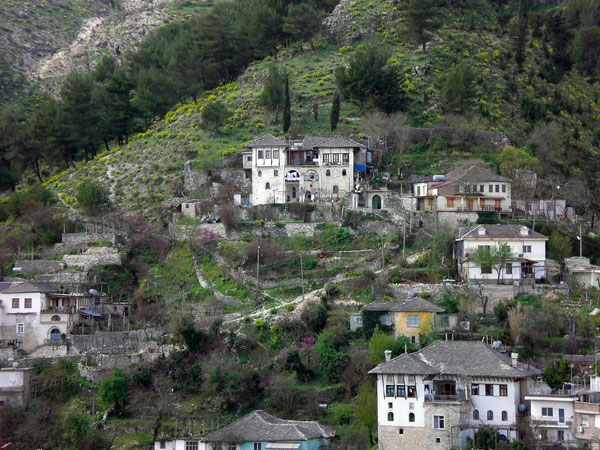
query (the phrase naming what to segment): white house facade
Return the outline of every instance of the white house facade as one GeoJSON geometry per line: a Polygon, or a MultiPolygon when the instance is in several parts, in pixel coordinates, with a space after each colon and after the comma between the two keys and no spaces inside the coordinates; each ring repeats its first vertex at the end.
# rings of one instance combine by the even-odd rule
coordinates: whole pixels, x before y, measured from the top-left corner
{"type": "Polygon", "coordinates": [[[544,394],[529,394],[524,399],[530,402],[530,425],[535,438],[541,441],[560,443],[567,445],[574,444],[575,440],[574,435],[574,426],[575,420],[574,403],[578,396],[574,395],[544,394]]]}
{"type": "Polygon", "coordinates": [[[251,178],[252,184],[251,205],[265,204],[328,201],[337,201],[353,191],[355,183],[366,170],[367,150],[364,145],[344,137],[329,137],[307,136],[301,141],[286,141],[267,135],[250,143],[242,154],[244,170],[247,178],[251,178]]]}
{"type": "Polygon", "coordinates": [[[492,224],[488,225],[479,225],[458,238],[455,245],[455,256],[460,274],[463,280],[486,282],[493,282],[498,280],[498,267],[481,267],[473,261],[479,249],[485,248],[494,249],[503,244],[510,246],[511,254],[510,258],[500,270],[500,280],[511,284],[515,281],[526,279],[540,279],[546,277],[546,245],[547,237],[536,232],[525,226],[517,225],[492,224]]]}
{"type": "Polygon", "coordinates": [[[379,449],[385,450],[400,449],[427,449],[436,448],[445,450],[465,446],[469,438],[481,427],[493,427],[507,440],[517,439],[517,424],[519,405],[524,394],[528,392],[532,377],[539,375],[540,371],[518,362],[516,354],[510,359],[481,342],[465,341],[437,341],[415,353],[401,355],[393,359],[386,354],[387,361],[368,372],[377,376],[377,396],[379,449]]]}

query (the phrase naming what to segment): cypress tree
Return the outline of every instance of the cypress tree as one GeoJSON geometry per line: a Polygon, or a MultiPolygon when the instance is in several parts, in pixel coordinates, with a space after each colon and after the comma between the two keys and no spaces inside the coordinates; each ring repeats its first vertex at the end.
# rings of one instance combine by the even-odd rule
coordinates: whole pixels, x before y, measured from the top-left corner
{"type": "Polygon", "coordinates": [[[331,130],[333,131],[337,128],[338,120],[339,122],[340,104],[340,100],[339,93],[340,92],[336,91],[333,98],[331,111],[330,116],[330,120],[331,130]]]}
{"type": "Polygon", "coordinates": [[[283,134],[287,134],[291,124],[290,98],[289,95],[289,78],[286,77],[285,84],[285,89],[283,109],[283,116],[282,120],[283,128],[283,134]]]}

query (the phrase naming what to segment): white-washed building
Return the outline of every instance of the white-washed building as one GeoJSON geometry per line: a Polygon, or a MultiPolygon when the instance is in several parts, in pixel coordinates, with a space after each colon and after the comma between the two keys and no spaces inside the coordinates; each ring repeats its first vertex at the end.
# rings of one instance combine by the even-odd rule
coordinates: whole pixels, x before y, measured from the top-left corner
{"type": "Polygon", "coordinates": [[[416,179],[413,183],[413,194],[417,199],[417,209],[423,211],[455,212],[474,211],[494,211],[501,214],[511,212],[511,180],[496,173],[487,166],[477,165],[472,165],[456,169],[444,175],[435,175],[431,177],[416,179]]]}
{"type": "Polygon", "coordinates": [[[386,361],[368,372],[377,376],[377,397],[379,450],[411,449],[437,449],[446,450],[466,446],[467,437],[472,437],[479,428],[492,428],[497,430],[502,439],[513,440],[517,438],[517,423],[520,404],[532,385],[532,378],[540,374],[539,370],[518,362],[516,353],[509,358],[481,342],[469,341],[437,341],[417,352],[390,359],[390,353],[386,352],[386,361]]]}
{"type": "Polygon", "coordinates": [[[575,443],[574,434],[574,425],[575,421],[574,402],[578,399],[576,395],[545,393],[533,393],[525,396],[525,400],[529,402],[530,406],[530,425],[535,439],[545,442],[559,443],[568,446],[575,443]]]}
{"type": "Polygon", "coordinates": [[[457,262],[458,271],[464,281],[495,282],[498,278],[498,270],[494,267],[481,267],[475,263],[474,258],[479,248],[495,248],[504,243],[511,248],[511,256],[505,265],[501,269],[500,280],[511,284],[515,281],[525,279],[539,279],[546,276],[546,245],[547,237],[525,226],[505,224],[488,224],[477,226],[464,234],[457,239],[455,245],[455,258],[457,262]]]}
{"type": "Polygon", "coordinates": [[[323,201],[337,201],[353,191],[355,184],[366,173],[367,163],[367,147],[362,144],[345,137],[333,136],[329,137],[317,136],[307,136],[301,141],[285,141],[270,135],[266,135],[248,144],[242,155],[244,173],[252,182],[251,205],[323,201]]]}

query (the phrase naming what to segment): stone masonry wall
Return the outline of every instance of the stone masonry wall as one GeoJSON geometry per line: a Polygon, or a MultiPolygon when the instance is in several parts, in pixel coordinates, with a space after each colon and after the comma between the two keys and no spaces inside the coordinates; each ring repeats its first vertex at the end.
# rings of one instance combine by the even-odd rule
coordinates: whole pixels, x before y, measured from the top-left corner
{"type": "Polygon", "coordinates": [[[394,298],[406,298],[411,291],[418,295],[422,293],[427,293],[431,294],[431,300],[439,300],[446,289],[451,289],[453,288],[442,284],[432,284],[416,283],[414,284],[390,284],[387,289],[387,292],[394,298]]]}
{"type": "Polygon", "coordinates": [[[117,248],[107,247],[94,247],[88,249],[83,255],[64,255],[63,258],[64,263],[68,266],[80,266],[87,270],[95,266],[107,264],[120,264],[121,262],[120,255],[117,248]]]}
{"type": "Polygon", "coordinates": [[[62,261],[40,260],[17,260],[15,263],[15,268],[20,268],[21,272],[29,274],[43,273],[47,273],[60,271],[64,269],[65,265],[62,261]]]}
{"type": "Polygon", "coordinates": [[[62,238],[63,244],[86,244],[90,242],[107,241],[107,242],[116,243],[116,235],[113,233],[63,233],[62,238]]]}

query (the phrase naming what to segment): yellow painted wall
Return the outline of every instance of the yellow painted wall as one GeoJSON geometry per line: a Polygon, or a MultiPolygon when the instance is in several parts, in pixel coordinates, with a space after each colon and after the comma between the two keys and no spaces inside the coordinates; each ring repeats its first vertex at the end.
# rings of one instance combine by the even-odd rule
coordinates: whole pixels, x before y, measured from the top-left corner
{"type": "Polygon", "coordinates": [[[394,314],[395,324],[395,333],[402,335],[412,335],[427,334],[431,332],[435,313],[429,312],[401,312],[394,314]],[[408,320],[407,315],[418,315],[420,318],[420,327],[407,327],[408,320]]]}

